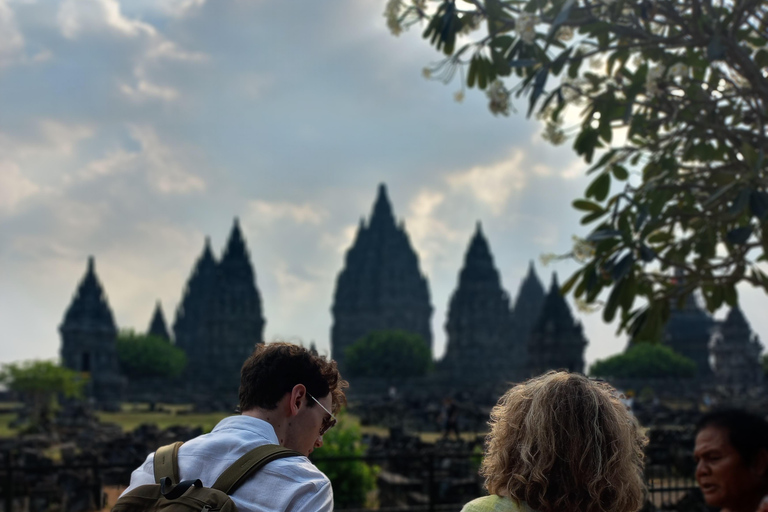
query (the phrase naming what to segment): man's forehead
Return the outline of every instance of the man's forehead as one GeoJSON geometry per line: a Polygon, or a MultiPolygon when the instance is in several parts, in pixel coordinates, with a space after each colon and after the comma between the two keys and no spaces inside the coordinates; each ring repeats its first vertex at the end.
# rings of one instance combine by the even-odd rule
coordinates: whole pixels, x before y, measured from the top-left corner
{"type": "Polygon", "coordinates": [[[706,427],[697,434],[695,442],[695,453],[713,449],[723,448],[731,445],[728,437],[728,433],[725,429],[717,427],[706,427]]]}

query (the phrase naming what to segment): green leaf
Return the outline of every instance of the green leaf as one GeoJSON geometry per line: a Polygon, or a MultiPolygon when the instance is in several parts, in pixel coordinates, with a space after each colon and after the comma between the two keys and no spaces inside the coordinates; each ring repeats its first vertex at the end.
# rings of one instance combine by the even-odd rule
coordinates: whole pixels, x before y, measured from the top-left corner
{"type": "Polygon", "coordinates": [[[610,174],[606,173],[601,173],[588,187],[585,193],[586,197],[593,197],[598,201],[604,201],[606,198],[610,189],[610,185],[611,181],[610,174]]]}
{"type": "Polygon", "coordinates": [[[611,323],[614,319],[617,308],[619,304],[619,300],[622,292],[623,285],[623,281],[614,284],[603,311],[603,320],[607,323],[611,323]]]}
{"type": "Polygon", "coordinates": [[[603,207],[598,204],[591,201],[583,200],[575,200],[572,204],[575,209],[585,211],[596,212],[600,212],[602,213],[606,211],[603,207]]]}
{"type": "Polygon", "coordinates": [[[726,239],[730,244],[737,245],[742,245],[746,243],[751,235],[753,231],[753,226],[743,226],[730,230],[726,235],[726,239]]]}
{"type": "Polygon", "coordinates": [[[580,220],[581,225],[586,225],[594,221],[607,214],[608,213],[607,209],[599,212],[593,212],[586,215],[580,220]]]}
{"type": "Polygon", "coordinates": [[[474,55],[470,61],[468,72],[467,81],[467,86],[470,88],[474,87],[477,81],[478,61],[480,57],[478,55],[474,55]]]}
{"type": "Polygon", "coordinates": [[[584,273],[584,269],[582,269],[577,271],[562,285],[560,290],[562,295],[566,295],[573,287],[578,280],[584,273]]]}
{"type": "Polygon", "coordinates": [[[626,168],[620,165],[616,164],[611,167],[611,170],[615,178],[620,181],[624,181],[628,179],[629,173],[626,168]]]}
{"type": "Polygon", "coordinates": [[[763,191],[753,190],[751,193],[749,202],[751,211],[754,216],[761,220],[765,220],[768,215],[768,193],[763,191]]]}
{"type": "Polygon", "coordinates": [[[632,253],[628,253],[617,263],[615,264],[611,270],[611,276],[614,281],[618,281],[622,280],[631,269],[634,263],[634,257],[632,253]]]}

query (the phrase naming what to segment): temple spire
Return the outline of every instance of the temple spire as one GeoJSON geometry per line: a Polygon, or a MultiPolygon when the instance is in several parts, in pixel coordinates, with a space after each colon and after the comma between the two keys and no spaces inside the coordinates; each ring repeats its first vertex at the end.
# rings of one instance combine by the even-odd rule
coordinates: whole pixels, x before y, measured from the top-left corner
{"type": "Polygon", "coordinates": [[[116,331],[115,321],[102,286],[96,274],[94,257],[89,255],[86,271],[65,314],[62,329],[77,329],[86,324],[102,329],[116,331]]]}
{"type": "Polygon", "coordinates": [[[476,228],[465,255],[465,262],[460,274],[460,286],[465,283],[490,282],[496,287],[501,287],[499,274],[494,265],[493,257],[490,250],[487,240],[482,231],[481,223],[477,221],[476,228]]]}
{"type": "Polygon", "coordinates": [[[158,299],[147,333],[148,335],[158,337],[170,342],[170,337],[160,302],[158,299]]]}
{"type": "Polygon", "coordinates": [[[386,184],[381,183],[378,188],[377,197],[374,204],[369,224],[369,227],[384,225],[388,225],[395,226],[395,220],[391,204],[387,194],[386,184]]]}

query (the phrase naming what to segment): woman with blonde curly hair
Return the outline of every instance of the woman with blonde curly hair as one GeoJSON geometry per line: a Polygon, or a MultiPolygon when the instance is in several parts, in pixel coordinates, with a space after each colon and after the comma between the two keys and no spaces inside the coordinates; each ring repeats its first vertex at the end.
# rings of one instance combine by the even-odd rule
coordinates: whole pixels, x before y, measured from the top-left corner
{"type": "Polygon", "coordinates": [[[464,506],[461,512],[635,512],[642,507],[645,494],[643,474],[643,449],[647,441],[636,420],[619,400],[619,393],[607,383],[591,380],[580,374],[552,371],[513,387],[503,395],[491,412],[490,425],[491,430],[486,440],[486,454],[480,469],[490,496],[476,499],[464,506]]]}

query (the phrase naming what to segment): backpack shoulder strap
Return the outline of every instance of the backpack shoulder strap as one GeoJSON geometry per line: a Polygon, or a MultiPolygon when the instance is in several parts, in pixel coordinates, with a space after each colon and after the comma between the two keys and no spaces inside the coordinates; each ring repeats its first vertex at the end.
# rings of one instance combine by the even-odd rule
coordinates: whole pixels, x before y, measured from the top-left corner
{"type": "Polygon", "coordinates": [[[161,447],[155,452],[154,461],[154,477],[156,483],[160,483],[163,479],[167,477],[171,479],[173,484],[179,483],[178,451],[183,442],[177,442],[161,447]]]}
{"type": "Polygon", "coordinates": [[[298,452],[288,449],[281,446],[268,444],[260,446],[248,452],[236,461],[220,475],[216,481],[211,487],[226,493],[228,495],[232,493],[249,477],[268,463],[274,460],[287,457],[298,456],[303,456],[298,452]]]}

